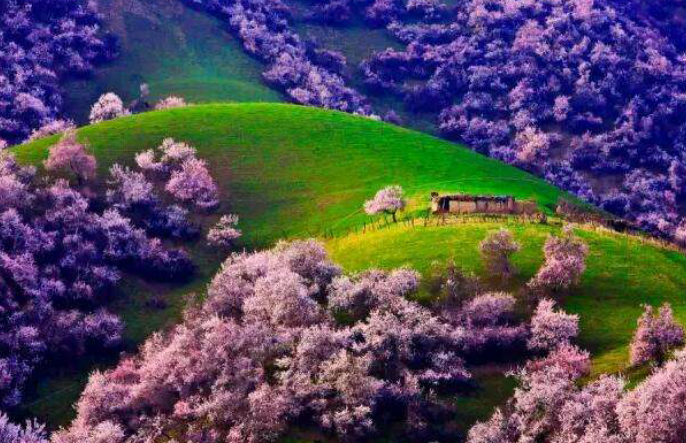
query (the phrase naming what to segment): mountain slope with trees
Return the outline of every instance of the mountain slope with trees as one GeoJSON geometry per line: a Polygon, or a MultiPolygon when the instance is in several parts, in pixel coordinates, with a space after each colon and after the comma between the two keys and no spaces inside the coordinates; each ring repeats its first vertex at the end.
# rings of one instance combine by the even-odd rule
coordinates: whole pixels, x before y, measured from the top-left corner
{"type": "MultiPolygon", "coordinates": [[[[263,249],[280,239],[314,237],[327,240],[334,259],[355,272],[375,265],[385,268],[408,264],[419,269],[427,283],[432,261],[454,257],[464,268],[482,272],[477,244],[495,224],[477,222],[445,227],[397,226],[378,228],[392,221],[366,214],[362,204],[386,185],[401,184],[408,202],[404,212],[397,213],[400,224],[426,215],[431,191],[513,195],[520,199],[536,199],[542,211],[550,214],[563,192],[524,172],[436,138],[363,117],[290,105],[247,104],[239,105],[202,105],[128,116],[79,129],[78,137],[99,162],[93,190],[103,187],[110,165],[134,166],[134,155],[160,145],[167,136],[194,146],[217,182],[220,212],[197,219],[203,233],[216,223],[222,213],[237,214],[243,235],[233,248],[263,249]]],[[[567,309],[581,314],[581,342],[593,351],[598,371],[615,371],[624,367],[628,331],[640,313],[640,302],[672,301],[678,319],[684,316],[679,300],[666,294],[680,293],[686,264],[679,252],[662,249],[619,234],[579,232],[590,247],[588,267],[579,288],[561,300],[567,309]],[[644,257],[633,269],[617,266],[601,267],[602,262],[624,254],[644,257]],[[668,282],[658,292],[647,290],[657,277],[652,269],[661,269],[668,282]],[[605,302],[623,316],[601,316],[605,302]],[[605,298],[591,295],[595,293],[607,294],[605,298]]],[[[182,286],[151,284],[124,274],[122,291],[128,294],[109,308],[123,319],[125,344],[130,351],[154,331],[179,321],[186,292],[205,293],[205,286],[218,268],[224,254],[200,240],[185,245],[198,270],[193,281],[182,286]],[[149,301],[164,300],[166,307],[156,307],[149,301]]],[[[27,410],[53,424],[65,424],[91,364],[43,375],[27,410]]],[[[548,233],[560,233],[556,225],[509,225],[523,249],[513,255],[521,272],[505,287],[487,281],[494,288],[515,289],[531,276],[541,261],[543,240],[548,233]]],[[[471,424],[474,419],[484,419],[509,391],[499,378],[485,377],[486,399],[468,404],[462,424],[471,424]]],[[[21,163],[40,166],[57,136],[12,149],[21,163]]],[[[422,285],[419,299],[431,300],[432,292],[422,285]]]]}

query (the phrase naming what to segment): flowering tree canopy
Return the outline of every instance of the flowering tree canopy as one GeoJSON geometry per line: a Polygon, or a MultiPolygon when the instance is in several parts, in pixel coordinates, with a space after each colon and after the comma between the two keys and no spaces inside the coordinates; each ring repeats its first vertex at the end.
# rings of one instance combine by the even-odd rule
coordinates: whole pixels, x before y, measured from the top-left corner
{"type": "Polygon", "coordinates": [[[544,246],[545,261],[537,273],[529,283],[530,287],[536,290],[551,291],[557,291],[567,289],[578,282],[586,267],[585,260],[588,253],[588,247],[581,239],[574,235],[571,227],[565,227],[563,234],[559,236],[549,236],[544,246]]]}
{"type": "Polygon", "coordinates": [[[630,347],[630,360],[632,365],[639,365],[651,361],[662,364],[668,352],[684,344],[684,330],[682,326],[675,321],[670,304],[665,303],[656,314],[650,305],[644,305],[644,312],[638,320],[638,327],[633,337],[630,347]]]}
{"type": "Polygon", "coordinates": [[[531,336],[528,342],[529,348],[535,350],[552,350],[564,344],[568,343],[578,335],[578,326],[579,316],[568,314],[560,310],[554,311],[555,302],[549,299],[543,299],[539,303],[531,320],[531,336]]]}
{"type": "Polygon", "coordinates": [[[403,190],[400,186],[394,185],[383,188],[376,193],[373,199],[369,200],[364,203],[364,209],[366,213],[371,215],[381,213],[391,214],[394,222],[397,221],[396,216],[397,211],[405,209],[406,203],[403,190]]]}
{"type": "Polygon", "coordinates": [[[280,242],[273,250],[230,255],[211,283],[204,303],[189,310],[183,323],[167,334],[159,334],[147,341],[138,357],[124,359],[114,370],[93,374],[77,406],[78,416],[70,428],[56,433],[55,443],[75,443],[94,438],[103,426],[123,441],[154,441],[172,432],[181,441],[212,434],[212,441],[270,443],[284,435],[292,424],[303,420],[343,441],[357,441],[376,435],[380,425],[392,424],[420,441],[430,423],[442,428],[442,421],[430,414],[437,393],[456,388],[471,378],[464,365],[472,347],[483,343],[483,336],[524,337],[527,329],[515,323],[513,298],[506,294],[491,294],[476,299],[448,320],[406,298],[418,288],[419,274],[406,268],[389,272],[373,270],[346,277],[329,259],[324,248],[315,241],[280,242]]]}
{"type": "MultiPolygon", "coordinates": [[[[623,379],[615,376],[605,376],[586,384],[575,383],[581,374],[574,369],[576,365],[563,362],[562,354],[551,363],[532,362],[517,374],[519,386],[505,407],[497,410],[488,421],[476,424],[469,432],[468,443],[516,443],[524,441],[538,441],[548,443],[572,442],[647,443],[680,443],[686,431],[686,417],[682,412],[686,404],[686,354],[681,350],[673,360],[657,370],[631,391],[625,392],[623,379]]],[[[580,361],[579,353],[565,353],[573,361],[580,361]]]]}
{"type": "Polygon", "coordinates": [[[241,232],[237,227],[239,220],[237,215],[230,214],[222,216],[217,224],[209,230],[207,237],[208,244],[219,246],[229,246],[243,234],[241,232]]]}
{"type": "Polygon", "coordinates": [[[87,153],[85,145],[78,142],[76,138],[76,132],[73,130],[68,130],[59,142],[50,147],[48,159],[44,163],[45,168],[50,171],[65,169],[75,175],[80,185],[87,179],[94,178],[96,170],[96,160],[94,156],[87,153]]]}
{"type": "Polygon", "coordinates": [[[173,96],[169,96],[159,101],[155,106],[155,110],[162,110],[167,109],[178,108],[187,106],[186,101],[181,97],[173,96]]]}
{"type": "Polygon", "coordinates": [[[98,123],[103,121],[115,119],[131,113],[124,107],[123,101],[115,94],[110,92],[102,95],[92,106],[89,118],[91,123],[98,123]]]}

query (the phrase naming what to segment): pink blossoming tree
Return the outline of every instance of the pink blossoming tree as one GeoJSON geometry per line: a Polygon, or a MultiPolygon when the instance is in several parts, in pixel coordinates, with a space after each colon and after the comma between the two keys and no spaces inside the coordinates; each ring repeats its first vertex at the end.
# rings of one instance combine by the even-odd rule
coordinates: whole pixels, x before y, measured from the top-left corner
{"type": "Polygon", "coordinates": [[[406,205],[403,189],[400,186],[394,185],[383,188],[376,193],[373,199],[369,200],[364,203],[364,209],[367,214],[372,215],[381,213],[390,214],[395,222],[397,222],[396,213],[404,209],[406,205]]]}
{"type": "Polygon", "coordinates": [[[76,131],[70,130],[65,133],[61,140],[50,148],[48,158],[44,163],[45,168],[50,171],[62,170],[66,170],[72,173],[77,179],[79,185],[83,184],[84,181],[95,176],[96,168],[96,160],[94,156],[87,153],[85,145],[78,142],[76,138],[76,131]]]}
{"type": "Polygon", "coordinates": [[[651,305],[644,305],[644,312],[638,320],[638,327],[633,336],[630,347],[630,361],[632,365],[639,365],[651,361],[661,365],[669,352],[684,344],[684,328],[674,319],[671,307],[667,302],[655,313],[651,305]]]}

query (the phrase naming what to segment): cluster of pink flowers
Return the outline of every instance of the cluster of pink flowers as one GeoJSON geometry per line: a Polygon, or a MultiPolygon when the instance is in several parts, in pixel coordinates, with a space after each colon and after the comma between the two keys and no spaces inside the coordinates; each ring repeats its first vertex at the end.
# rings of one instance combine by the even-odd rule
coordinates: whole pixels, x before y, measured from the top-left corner
{"type": "Polygon", "coordinates": [[[90,112],[89,119],[92,124],[114,119],[130,114],[129,110],[125,108],[122,100],[115,93],[109,92],[110,93],[103,94],[93,105],[90,112]]]}
{"type": "Polygon", "coordinates": [[[191,204],[200,209],[209,210],[215,209],[219,204],[217,186],[209,172],[205,161],[197,158],[195,148],[181,142],[177,142],[167,137],[157,149],[158,153],[153,150],[144,151],[136,156],[136,162],[142,170],[152,175],[168,177],[164,189],[181,202],[191,204]],[[161,154],[158,161],[157,154],[161,154]]]}
{"type": "Polygon", "coordinates": [[[630,360],[633,365],[638,365],[652,361],[661,364],[670,351],[684,344],[684,328],[674,319],[672,310],[670,304],[664,304],[655,315],[653,308],[649,305],[644,305],[644,312],[638,320],[638,327],[631,342],[630,351],[630,360]]]}
{"type": "Polygon", "coordinates": [[[208,231],[207,240],[209,244],[217,246],[231,246],[242,234],[241,230],[237,228],[239,216],[232,214],[222,216],[217,224],[208,231]]]}
{"type": "Polygon", "coordinates": [[[50,147],[48,159],[44,163],[46,170],[50,171],[65,170],[74,175],[81,185],[85,180],[93,178],[96,172],[96,160],[94,156],[86,152],[86,148],[84,144],[78,142],[75,130],[68,130],[59,142],[50,147]]]}
{"type": "Polygon", "coordinates": [[[183,98],[175,96],[169,96],[159,101],[155,106],[155,110],[160,110],[185,107],[187,104],[183,98]]]}
{"type": "Polygon", "coordinates": [[[581,276],[586,268],[585,260],[588,254],[588,246],[573,233],[573,226],[567,225],[561,236],[549,236],[544,245],[545,262],[528,285],[535,291],[554,292],[567,289],[578,283],[581,276]]]}

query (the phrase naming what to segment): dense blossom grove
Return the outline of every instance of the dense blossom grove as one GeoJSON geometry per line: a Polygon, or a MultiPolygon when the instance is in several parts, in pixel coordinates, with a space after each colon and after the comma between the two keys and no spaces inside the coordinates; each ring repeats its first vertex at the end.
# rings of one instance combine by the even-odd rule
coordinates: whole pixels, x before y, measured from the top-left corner
{"type": "Polygon", "coordinates": [[[147,341],[139,357],[125,359],[116,369],[93,375],[77,407],[78,417],[69,429],[55,434],[56,443],[94,441],[104,427],[121,441],[152,441],[171,432],[183,441],[226,442],[273,442],[293,424],[312,425],[345,441],[356,441],[376,434],[382,427],[395,422],[412,441],[427,441],[440,408],[429,393],[450,392],[471,380],[466,365],[475,354],[495,346],[503,351],[523,344],[528,334],[526,326],[518,323],[514,314],[515,299],[507,294],[485,294],[472,299],[462,307],[427,309],[405,298],[417,289],[420,277],[413,270],[373,271],[347,276],[329,260],[323,247],[312,240],[278,244],[272,251],[231,255],[209,286],[207,299],[187,312],[185,322],[168,334],[160,334],[147,341]]]}
{"type": "Polygon", "coordinates": [[[289,7],[280,0],[183,0],[192,6],[201,7],[227,21],[233,30],[240,38],[246,51],[265,61],[268,67],[263,76],[267,82],[286,92],[293,101],[307,105],[323,107],[367,115],[371,114],[371,109],[364,97],[348,86],[340,74],[341,66],[345,66],[345,58],[339,53],[314,48],[304,42],[291,28],[289,22],[289,7]]]}
{"type": "Polygon", "coordinates": [[[531,362],[516,374],[520,385],[506,406],[497,410],[487,422],[477,424],[469,432],[468,443],[514,443],[535,441],[549,443],[577,442],[600,443],[681,443],[686,432],[686,416],[682,413],[686,405],[686,352],[681,351],[662,368],[658,369],[631,391],[625,391],[625,381],[618,376],[605,376],[586,384],[578,383],[579,378],[589,372],[588,355],[573,347],[552,352],[550,356],[531,362]],[[586,371],[578,371],[580,363],[586,371]]]}
{"type": "MultiPolygon", "coordinates": [[[[79,356],[95,348],[115,348],[119,343],[123,326],[120,320],[104,308],[113,289],[122,277],[122,272],[130,272],[147,278],[168,281],[187,279],[193,273],[194,265],[184,250],[166,248],[160,239],[191,239],[199,235],[199,227],[188,220],[189,210],[200,208],[204,211],[217,206],[217,186],[192,147],[167,139],[161,146],[162,156],[153,172],[144,168],[142,172],[115,164],[110,168],[106,195],[96,195],[87,184],[96,172],[96,160],[78,140],[73,130],[68,130],[60,141],[51,147],[44,167],[60,176],[76,177],[73,188],[66,179],[38,180],[34,168],[21,167],[9,153],[0,153],[0,290],[3,315],[0,324],[0,403],[4,406],[15,406],[20,402],[22,388],[34,369],[47,362],[79,356]],[[157,192],[166,189],[178,203],[167,206],[157,192]],[[186,185],[181,193],[168,184],[182,180],[186,185]],[[150,181],[144,173],[156,175],[150,181]]],[[[228,217],[220,227],[223,231],[211,234],[224,242],[237,239],[236,218],[228,217]]]]}
{"type": "Polygon", "coordinates": [[[56,119],[62,107],[62,94],[60,82],[69,75],[84,75],[91,72],[95,63],[111,58],[113,54],[112,38],[101,35],[93,2],[82,0],[60,0],[57,8],[55,0],[12,0],[0,2],[0,138],[12,143],[20,142],[29,136],[33,130],[43,127],[56,119]]]}

